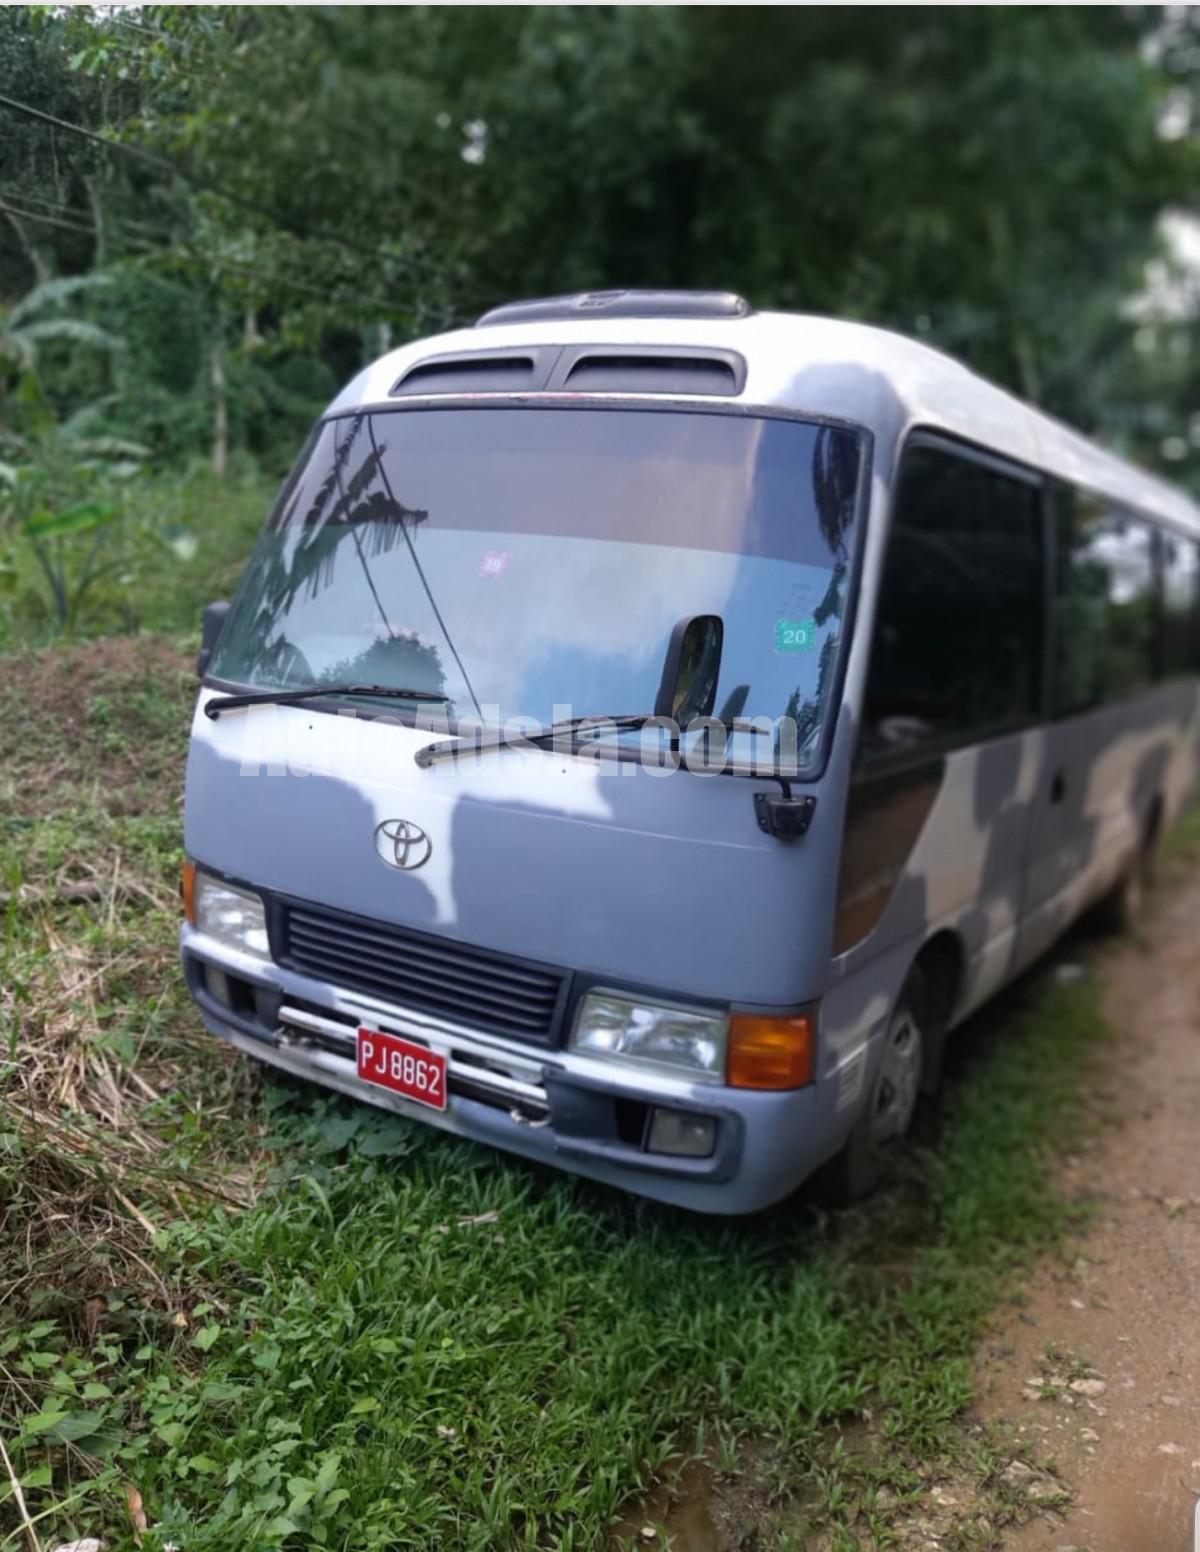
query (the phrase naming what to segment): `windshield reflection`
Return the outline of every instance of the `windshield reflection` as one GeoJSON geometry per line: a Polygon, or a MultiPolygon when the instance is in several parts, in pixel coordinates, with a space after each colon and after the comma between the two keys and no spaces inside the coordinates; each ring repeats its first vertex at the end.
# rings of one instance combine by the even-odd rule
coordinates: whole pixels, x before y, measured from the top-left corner
{"type": "Polygon", "coordinates": [[[423,725],[453,728],[466,717],[493,727],[520,716],[539,726],[583,714],[634,714],[652,709],[669,633],[681,616],[714,612],[725,622],[725,645],[716,703],[719,718],[764,722],[778,745],[780,718],[793,718],[801,765],[818,743],[838,664],[848,583],[861,452],[856,433],[802,422],[660,411],[518,409],[410,410],[340,418],[321,427],[284,493],[251,563],[212,672],[224,682],[268,688],[352,682],[410,686],[448,696],[444,710],[422,717],[423,725]]]}

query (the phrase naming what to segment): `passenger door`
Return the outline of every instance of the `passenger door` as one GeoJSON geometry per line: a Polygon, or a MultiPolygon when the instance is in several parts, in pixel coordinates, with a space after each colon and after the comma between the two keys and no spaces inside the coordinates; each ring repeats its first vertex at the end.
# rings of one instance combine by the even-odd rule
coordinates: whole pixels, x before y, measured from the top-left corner
{"type": "Polygon", "coordinates": [[[1051,489],[1054,566],[1051,618],[1052,656],[1050,715],[1043,738],[1043,756],[1034,797],[1021,957],[1024,963],[1040,954],[1113,876],[1139,840],[1136,793],[1141,778],[1137,766],[1147,753],[1142,724],[1150,724],[1144,697],[1160,670],[1160,629],[1154,534],[1150,524],[1110,503],[1058,483],[1051,489]]]}
{"type": "Polygon", "coordinates": [[[1024,882],[1027,829],[1043,704],[1046,563],[1041,481],[1025,469],[923,433],[911,439],[904,453],[877,604],[857,763],[846,825],[836,939],[838,953],[862,941],[867,955],[903,947],[910,956],[937,927],[952,927],[966,950],[966,1001],[975,1002],[1002,981],[1012,968],[1024,882]]]}

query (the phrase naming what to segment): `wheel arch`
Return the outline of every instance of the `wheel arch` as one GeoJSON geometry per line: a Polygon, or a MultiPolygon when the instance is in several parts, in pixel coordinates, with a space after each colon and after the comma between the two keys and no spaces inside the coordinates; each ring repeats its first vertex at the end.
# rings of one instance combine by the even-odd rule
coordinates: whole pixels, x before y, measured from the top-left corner
{"type": "Polygon", "coordinates": [[[940,1081],[946,1039],[959,1006],[966,977],[966,953],[961,937],[951,929],[942,929],[931,936],[922,946],[913,963],[913,968],[920,976],[928,1026],[925,1033],[926,1047],[921,1086],[926,1095],[935,1092],[940,1081]]]}
{"type": "Polygon", "coordinates": [[[913,967],[920,972],[925,987],[926,1009],[935,1027],[943,1031],[951,1024],[959,1004],[965,980],[966,954],[961,937],[951,929],[941,929],[925,942],[916,957],[913,967]]]}

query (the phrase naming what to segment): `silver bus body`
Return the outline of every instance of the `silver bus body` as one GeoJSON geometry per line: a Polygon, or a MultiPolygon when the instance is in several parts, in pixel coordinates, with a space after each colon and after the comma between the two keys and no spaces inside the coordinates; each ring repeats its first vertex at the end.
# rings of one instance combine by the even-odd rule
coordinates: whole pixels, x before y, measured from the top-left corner
{"type": "MultiPolygon", "coordinates": [[[[210,1031],[274,1067],[464,1136],[694,1210],[740,1214],[782,1199],[896,1100],[888,1034],[916,965],[925,985],[927,1081],[939,1039],[1030,963],[1088,906],[1122,883],[1183,803],[1197,778],[1196,567],[1200,514],[1190,501],[924,345],[863,325],[632,296],[524,310],[394,351],[365,370],[334,400],[289,486],[208,665],[191,732],[185,844],[205,898],[181,936],[185,976],[210,1031]],[[670,766],[646,731],[492,748],[487,733],[516,712],[547,726],[559,700],[575,715],[647,713],[672,623],[708,610],[725,619],[719,702],[770,719],[801,707],[803,749],[780,781],[747,734],[733,774],[670,766]],[[962,533],[946,492],[961,476],[965,497],[1023,515],[1026,577],[986,629],[947,624],[944,697],[927,683],[939,627],[920,598],[880,596],[957,559],[935,524],[962,533]],[[315,699],[207,713],[221,697],[331,680],[357,629],[369,643],[352,663],[398,662],[433,674],[430,704],[315,699]],[[443,1109],[361,1077],[360,1030],[389,1032],[445,1060],[443,1109]],[[1071,631],[1154,632],[1145,670],[1111,667],[1106,690],[1066,692],[1092,669],[1068,657],[1071,631]],[[1109,592],[1066,596],[1063,501],[1109,514],[1080,577],[1110,577],[1109,592]],[[903,479],[937,506],[934,528],[905,527],[913,563],[888,562],[903,479]],[[470,712],[484,730],[469,756],[417,760],[427,747],[461,736],[470,712]],[[779,1079],[762,1052],[786,1048],[791,1032],[810,1049],[779,1079]],[[803,541],[773,526],[794,487],[803,541]],[[1166,594],[1177,551],[1186,604],[1166,594]],[[535,685],[545,705],[504,700],[535,685]],[[739,1080],[734,1035],[751,1055],[739,1080]],[[432,702],[449,685],[456,715],[432,702]]],[[[931,596],[953,600],[952,585],[930,572],[931,596]]]]}

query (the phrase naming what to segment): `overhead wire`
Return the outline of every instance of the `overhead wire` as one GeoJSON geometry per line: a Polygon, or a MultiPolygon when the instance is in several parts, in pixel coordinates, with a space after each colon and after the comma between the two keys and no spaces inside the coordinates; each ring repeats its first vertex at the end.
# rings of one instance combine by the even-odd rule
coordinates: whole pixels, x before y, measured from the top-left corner
{"type": "Polygon", "coordinates": [[[86,225],[33,211],[20,209],[0,199],[0,211],[24,220],[41,222],[63,229],[85,234],[95,234],[96,228],[91,225],[86,225]]]}
{"type": "MultiPolygon", "coordinates": [[[[172,252],[174,257],[195,264],[210,264],[243,276],[261,280],[266,284],[329,301],[332,293],[342,285],[352,286],[350,279],[321,288],[276,270],[267,270],[221,254],[198,252],[187,238],[172,237],[130,217],[109,214],[108,224],[118,229],[126,227],[146,235],[139,240],[124,236],[123,240],[144,254],[172,252]],[[161,247],[159,239],[171,239],[171,250],[161,247]]],[[[37,198],[0,187],[0,209],[25,220],[43,223],[95,237],[101,235],[101,229],[94,223],[85,222],[76,207],[44,200],[37,200],[46,210],[63,211],[81,219],[70,219],[33,210],[25,210],[9,205],[6,200],[32,201],[37,198]]],[[[356,294],[355,301],[384,313],[393,313],[400,308],[384,298],[356,294]]]]}
{"type": "Polygon", "coordinates": [[[236,193],[158,154],[127,142],[113,139],[0,92],[0,106],[33,120],[82,137],[112,152],[123,154],[159,171],[181,179],[194,187],[268,219],[280,228],[304,240],[313,240],[407,269],[416,269],[415,261],[355,242],[343,236],[329,235],[319,228],[298,229],[291,219],[278,210],[236,193]]]}

